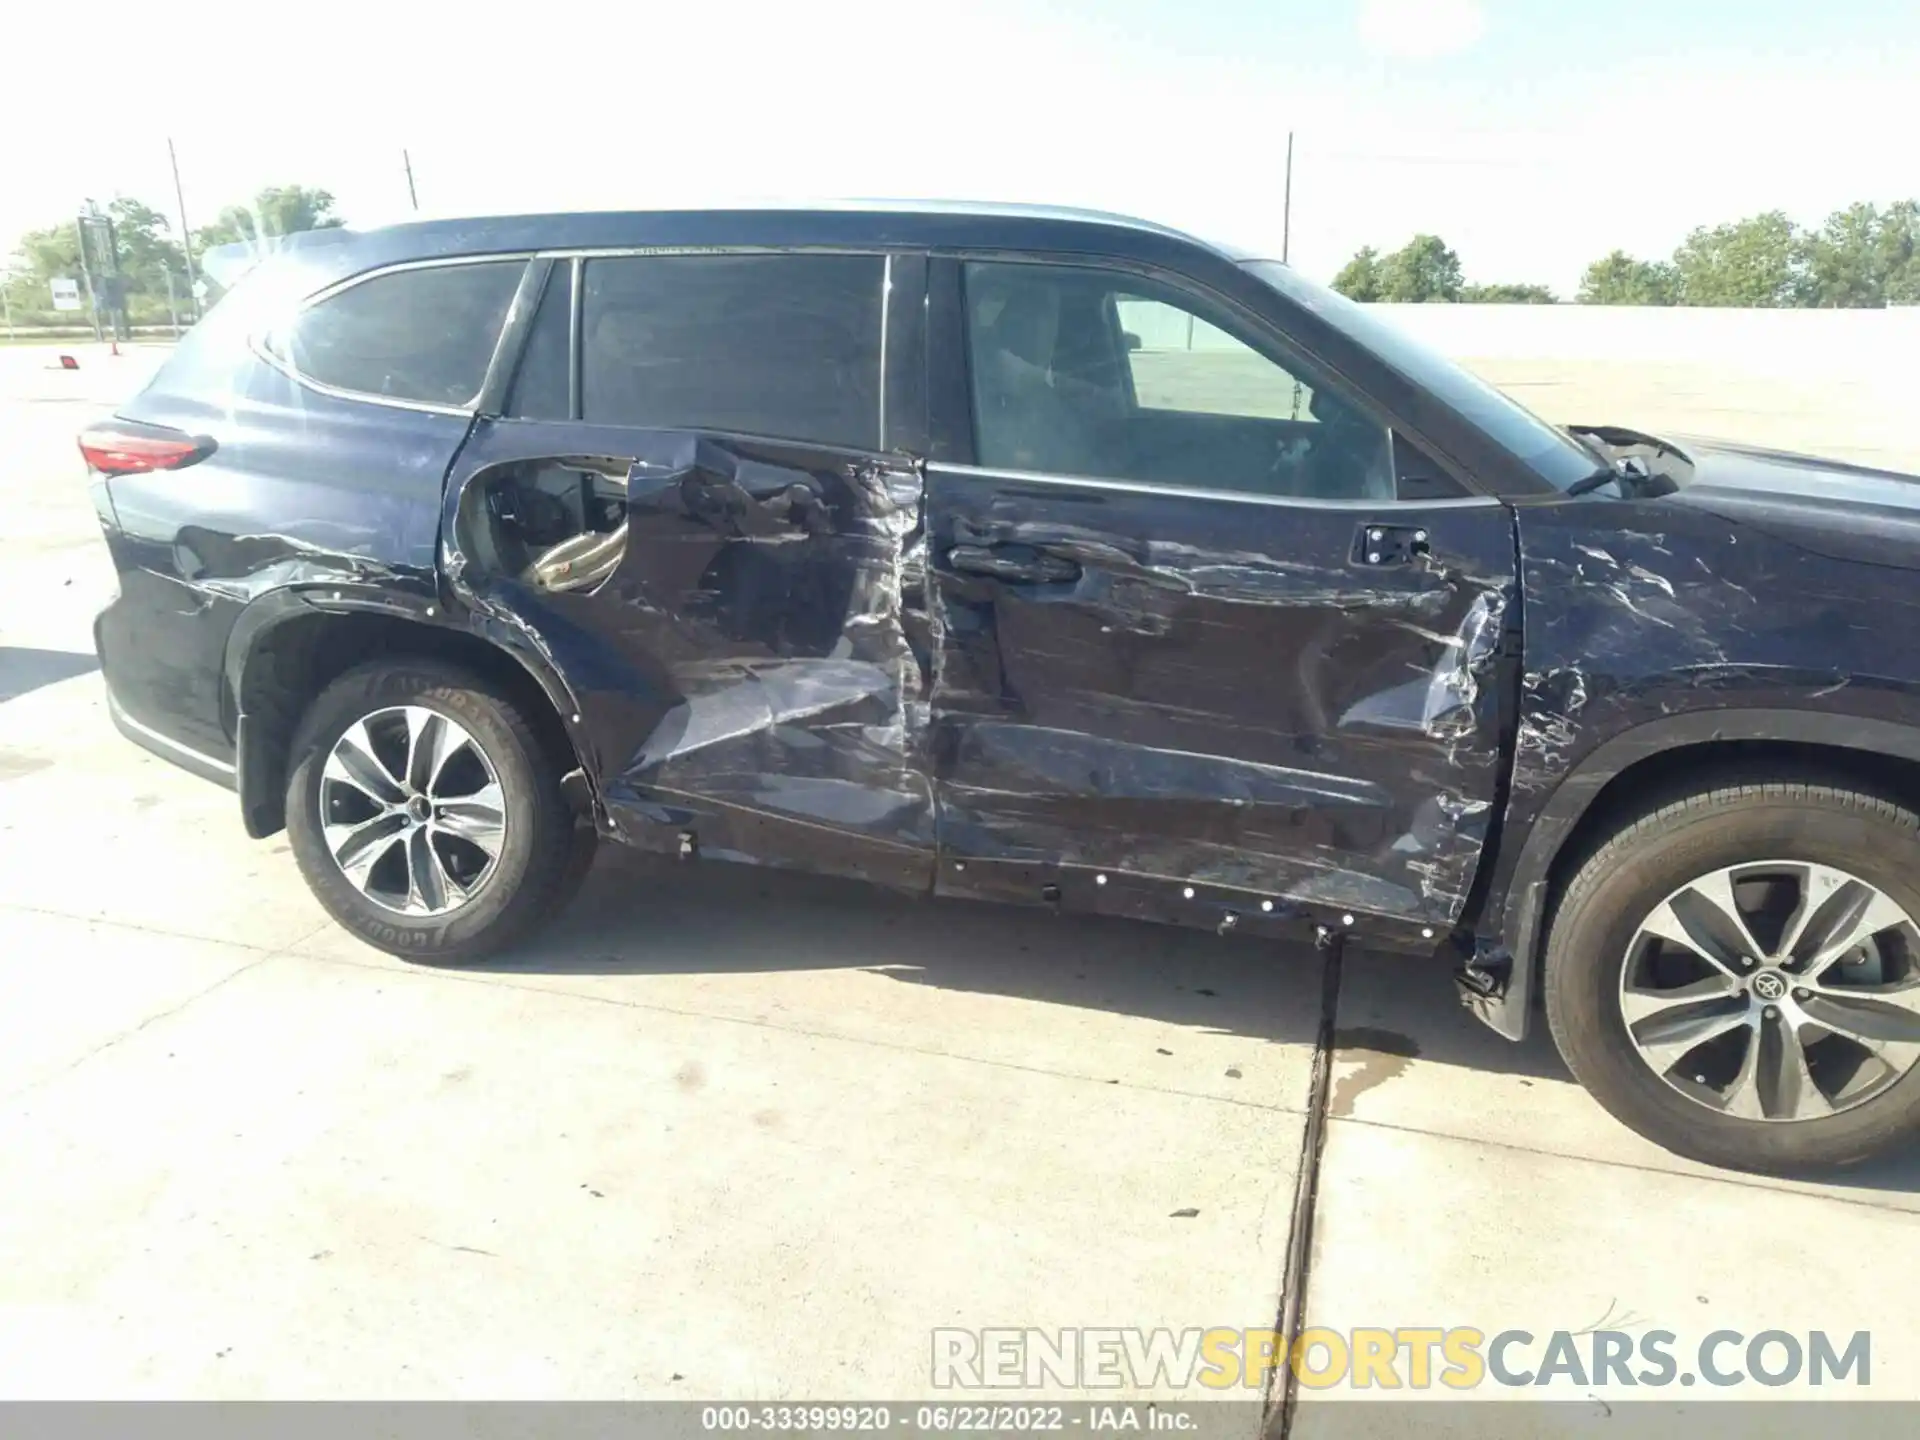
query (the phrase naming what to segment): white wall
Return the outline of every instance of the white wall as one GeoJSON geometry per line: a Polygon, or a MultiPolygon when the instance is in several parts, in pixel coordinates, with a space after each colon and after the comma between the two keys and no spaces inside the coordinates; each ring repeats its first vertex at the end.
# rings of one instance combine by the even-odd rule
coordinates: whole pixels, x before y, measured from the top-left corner
{"type": "Polygon", "coordinates": [[[1449,355],[1485,359],[1545,358],[1585,361],[1649,360],[1684,364],[1721,365],[1747,372],[1822,375],[1897,371],[1908,384],[1920,362],[1920,306],[1877,310],[1780,310],[1560,305],[1379,304],[1368,308],[1423,342],[1449,355]]]}

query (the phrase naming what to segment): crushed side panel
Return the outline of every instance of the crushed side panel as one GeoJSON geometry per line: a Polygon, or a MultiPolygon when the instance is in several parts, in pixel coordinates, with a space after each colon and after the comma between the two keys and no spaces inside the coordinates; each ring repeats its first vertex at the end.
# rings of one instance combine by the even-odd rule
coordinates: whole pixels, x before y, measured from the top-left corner
{"type": "MultiPolygon", "coordinates": [[[[1459,915],[1481,859],[1500,773],[1497,651],[1514,580],[1511,520],[1498,506],[1433,514],[1433,554],[1402,567],[1369,569],[1352,554],[1366,511],[1260,505],[935,473],[930,494],[947,564],[939,571],[939,653],[934,696],[944,852],[1021,865],[1047,862],[1226,888],[1424,922],[1449,923],[1459,915]],[[1073,562],[1076,578],[1024,585],[952,566],[956,546],[1023,558],[1035,552],[1073,562]]],[[[964,891],[981,882],[942,866],[941,886],[964,891]]]]}
{"type": "MultiPolygon", "coordinates": [[[[610,532],[562,540],[508,574],[465,568],[480,608],[528,638],[575,690],[594,747],[597,786],[620,837],[644,847],[824,870],[919,888],[929,883],[935,839],[931,788],[919,753],[925,670],[909,639],[903,590],[919,528],[921,481],[916,469],[876,457],[678,432],[624,438],[631,453],[596,471],[618,473],[623,545],[610,532]]],[[[481,491],[529,464],[585,465],[583,457],[558,457],[476,476],[481,491]]],[[[468,529],[501,523],[484,502],[463,506],[468,529]]]]}

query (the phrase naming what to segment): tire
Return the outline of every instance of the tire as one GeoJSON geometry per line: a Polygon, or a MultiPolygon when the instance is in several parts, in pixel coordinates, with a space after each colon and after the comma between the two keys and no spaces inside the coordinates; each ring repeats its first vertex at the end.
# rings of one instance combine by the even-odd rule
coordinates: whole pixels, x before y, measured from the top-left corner
{"type": "Polygon", "coordinates": [[[1835,948],[1891,913],[1881,901],[1920,919],[1920,814],[1880,796],[1828,783],[1771,779],[1702,790],[1654,803],[1608,837],[1567,882],[1550,925],[1545,960],[1545,1002],[1553,1039],[1576,1078],[1616,1119],[1670,1151],[1716,1165],[1783,1175],[1854,1165],[1920,1135],[1920,1063],[1851,1058],[1859,1041],[1809,1021],[1815,1006],[1846,1021],[1883,1004],[1864,989],[1833,988],[1858,973],[1885,989],[1916,987],[1897,1001],[1920,1038],[1920,934],[1896,924],[1843,951],[1835,948]],[[1676,928],[1693,937],[1744,936],[1760,953],[1711,964],[1697,957],[1720,945],[1671,946],[1642,925],[1676,928]],[[1758,895],[1828,896],[1805,905],[1786,898],[1742,918],[1743,929],[1724,932],[1708,894],[1732,896],[1736,912],[1758,895]],[[1717,992],[1707,1001],[1658,999],[1659,1018],[1637,1017],[1631,1030],[1623,1008],[1690,982],[1717,992]],[[1734,1028],[1686,1051],[1663,1073],[1659,1062],[1698,1034],[1726,1023],[1734,1028]],[[1880,892],[1862,921],[1845,918],[1867,889],[1880,892]]]}
{"type": "Polygon", "coordinates": [[[445,966],[478,960],[518,941],[568,899],[592,860],[559,784],[562,766],[515,703],[470,671],[432,660],[393,657],[350,669],[311,703],[291,742],[286,812],[291,849],[311,891],[337,923],[372,946],[410,960],[445,966]],[[430,769],[436,744],[458,733],[468,741],[448,755],[437,774],[449,795],[431,798],[424,784],[402,806],[426,805],[426,819],[392,805],[386,787],[403,796],[417,776],[402,773],[413,753],[430,769]],[[357,724],[355,755],[374,751],[377,773],[360,761],[328,769],[342,738],[357,724]],[[372,813],[378,833],[365,845],[349,839],[336,859],[338,838],[366,822],[372,813]],[[358,883],[348,875],[348,862],[361,867],[377,848],[381,854],[358,883]],[[410,752],[405,736],[416,723],[423,738],[410,752]],[[331,841],[322,808],[334,823],[331,841]],[[399,841],[385,836],[397,824],[399,841]]]}
{"type": "Polygon", "coordinates": [[[569,855],[549,911],[550,916],[556,917],[570,907],[586,883],[599,850],[599,836],[590,821],[582,820],[574,826],[569,842],[569,855]]]}

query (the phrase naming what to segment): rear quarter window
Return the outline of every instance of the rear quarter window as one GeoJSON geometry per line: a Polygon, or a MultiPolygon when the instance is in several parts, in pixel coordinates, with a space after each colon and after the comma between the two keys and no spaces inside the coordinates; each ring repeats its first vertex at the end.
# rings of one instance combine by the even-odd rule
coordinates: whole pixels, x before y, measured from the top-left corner
{"type": "Polygon", "coordinates": [[[582,289],[582,418],[588,422],[661,428],[706,429],[869,449],[879,446],[881,318],[885,263],[878,255],[704,255],[613,257],[586,261],[582,289]]]}
{"type": "Polygon", "coordinates": [[[331,387],[389,399],[463,407],[476,400],[526,262],[515,260],[427,267],[396,271],[357,283],[307,307],[267,339],[268,349],[303,377],[331,387]]]}

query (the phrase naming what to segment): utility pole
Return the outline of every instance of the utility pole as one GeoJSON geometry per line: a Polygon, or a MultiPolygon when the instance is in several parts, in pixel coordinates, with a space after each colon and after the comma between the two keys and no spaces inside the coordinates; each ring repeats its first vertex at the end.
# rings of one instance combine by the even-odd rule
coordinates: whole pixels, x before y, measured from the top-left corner
{"type": "MultiPolygon", "coordinates": [[[[78,242],[80,263],[87,293],[91,318],[96,343],[104,338],[91,265],[89,261],[86,219],[84,215],[76,220],[76,237],[78,242]]],[[[88,201],[89,212],[96,208],[88,201]]]]}
{"type": "Polygon", "coordinates": [[[176,205],[181,227],[181,241],[185,265],[189,296],[192,300],[191,312],[197,318],[199,311],[198,297],[195,293],[195,275],[191,236],[186,215],[177,158],[173,141],[169,137],[167,142],[176,192],[176,205]]]}
{"type": "Polygon", "coordinates": [[[409,153],[404,147],[402,154],[412,209],[417,213],[419,209],[409,153]]]}
{"type": "Polygon", "coordinates": [[[1288,134],[1283,209],[1283,247],[1282,260],[1284,264],[1289,260],[1290,250],[1290,232],[1291,186],[1293,163],[1294,135],[1290,130],[1288,134]]]}

